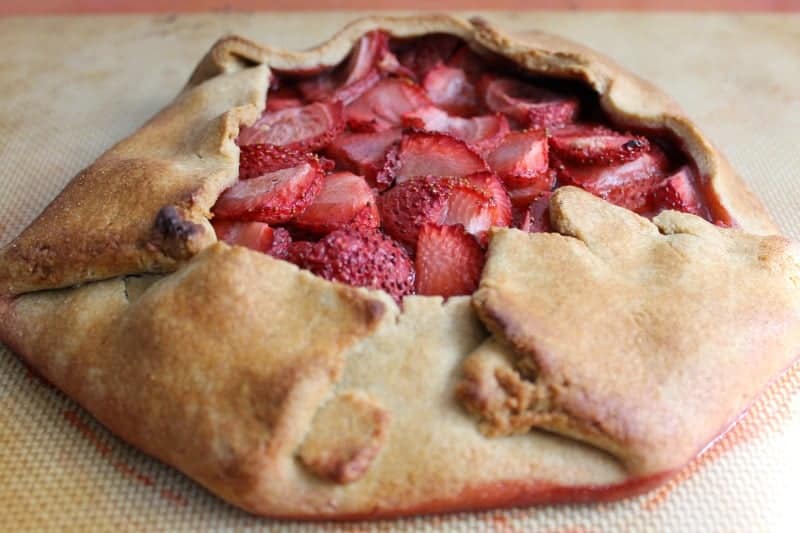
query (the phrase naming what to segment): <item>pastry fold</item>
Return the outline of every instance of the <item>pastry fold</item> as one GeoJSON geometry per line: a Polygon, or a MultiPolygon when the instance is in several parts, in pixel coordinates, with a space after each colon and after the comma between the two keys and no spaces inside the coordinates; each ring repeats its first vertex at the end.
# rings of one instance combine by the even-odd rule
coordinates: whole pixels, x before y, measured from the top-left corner
{"type": "Polygon", "coordinates": [[[495,436],[519,433],[535,427],[578,438],[602,448],[619,457],[631,472],[642,475],[678,468],[736,420],[772,376],[785,369],[797,355],[800,344],[800,249],[783,236],[757,236],[715,226],[698,217],[667,210],[650,221],[571,186],[556,190],[549,206],[553,234],[526,234],[515,230],[495,229],[480,287],[473,297],[476,310],[498,339],[471,355],[459,396],[481,417],[484,433],[495,436]]]}

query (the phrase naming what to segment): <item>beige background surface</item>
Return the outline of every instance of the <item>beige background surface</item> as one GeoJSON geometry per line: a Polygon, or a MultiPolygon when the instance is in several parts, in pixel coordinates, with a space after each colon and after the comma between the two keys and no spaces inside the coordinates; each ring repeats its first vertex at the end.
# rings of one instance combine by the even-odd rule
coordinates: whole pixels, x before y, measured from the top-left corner
{"type": "MultiPolygon", "coordinates": [[[[373,531],[411,530],[584,532],[643,531],[797,531],[800,527],[800,507],[795,503],[800,481],[800,367],[796,367],[754,407],[737,428],[666,487],[638,498],[614,504],[550,507],[347,525],[276,522],[255,518],[226,505],[178,473],[121,443],[61,394],[30,375],[11,353],[0,345],[0,529],[194,530],[204,528],[373,531]]],[[[233,32],[277,46],[300,48],[321,41],[357,14],[340,12],[321,14],[268,14],[101,17],[0,18],[0,244],[4,244],[29,223],[71,177],[115,142],[135,129],[174,96],[211,43],[222,34],[233,32]]],[[[509,31],[540,28],[578,40],[607,54],[671,93],[719,146],[758,193],[788,235],[800,237],[800,15],[714,15],[491,13],[483,15],[509,31]]]]}

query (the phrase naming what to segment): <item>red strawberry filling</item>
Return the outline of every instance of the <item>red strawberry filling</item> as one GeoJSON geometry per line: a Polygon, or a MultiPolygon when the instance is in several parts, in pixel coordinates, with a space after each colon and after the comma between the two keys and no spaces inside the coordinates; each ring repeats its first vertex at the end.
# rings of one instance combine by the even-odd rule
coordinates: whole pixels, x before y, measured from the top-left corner
{"type": "Polygon", "coordinates": [[[399,301],[404,296],[413,292],[415,274],[411,261],[406,252],[400,245],[376,229],[344,228],[332,232],[316,243],[306,242],[295,242],[290,246],[289,260],[323,278],[359,286],[385,290],[399,301]]]}
{"type": "Polygon", "coordinates": [[[478,286],[485,259],[484,251],[475,239],[459,225],[442,226],[433,224],[426,224],[420,229],[415,262],[416,276],[416,293],[423,295],[438,295],[446,297],[471,294],[478,286]]]}
{"type": "Polygon", "coordinates": [[[649,142],[645,137],[622,134],[601,126],[576,125],[559,128],[552,132],[549,141],[553,152],[561,159],[582,164],[608,164],[628,161],[636,158],[641,154],[649,150],[649,142]]]}
{"type": "Polygon", "coordinates": [[[339,167],[364,176],[371,185],[379,189],[384,189],[391,184],[391,178],[387,175],[379,175],[385,165],[387,153],[392,145],[399,141],[403,135],[400,127],[373,133],[361,133],[345,132],[336,137],[332,143],[326,148],[326,154],[334,160],[339,167]]]}
{"type": "Polygon", "coordinates": [[[473,83],[469,80],[463,69],[440,64],[428,71],[423,81],[423,86],[434,104],[448,113],[459,115],[468,115],[477,113],[480,109],[480,103],[477,90],[473,83]]]}
{"type": "Polygon", "coordinates": [[[548,145],[546,132],[542,130],[525,131],[509,133],[487,157],[487,161],[491,169],[502,178],[508,188],[519,188],[544,181],[539,177],[548,171],[548,145]]]}
{"type": "Polygon", "coordinates": [[[496,78],[488,76],[481,81],[484,99],[487,107],[495,112],[504,113],[524,126],[540,128],[556,126],[573,122],[577,116],[579,103],[576,97],[563,96],[546,89],[522,81],[506,78],[496,78]]]}
{"type": "Polygon", "coordinates": [[[285,259],[325,279],[386,291],[399,301],[407,294],[451,296],[471,294],[479,284],[491,227],[508,226],[529,232],[550,232],[549,199],[555,187],[575,185],[619,205],[650,217],[667,208],[710,218],[697,174],[681,153],[661,137],[620,130],[604,120],[597,99],[563,81],[534,82],[502,68],[503,62],[470,47],[456,37],[439,34],[401,41],[375,30],[362,37],[342,64],[322,71],[273,74],[265,112],[253,125],[241,128],[239,180],[222,193],[213,209],[213,224],[219,240],[285,259]]]}
{"type": "Polygon", "coordinates": [[[341,102],[318,102],[301,107],[289,107],[274,111],[268,111],[252,126],[242,129],[238,139],[239,146],[257,144],[269,144],[312,151],[326,146],[343,128],[343,114],[341,102]]]}
{"type": "Polygon", "coordinates": [[[433,106],[424,107],[403,115],[403,124],[408,127],[425,131],[447,133],[465,142],[478,153],[483,153],[496,147],[510,131],[508,120],[501,114],[478,116],[470,118],[463,118],[449,115],[443,110],[433,106]]]}
{"type": "Polygon", "coordinates": [[[418,85],[404,78],[389,78],[382,81],[363,94],[346,108],[345,115],[349,126],[360,131],[379,131],[394,127],[400,126],[403,115],[424,106],[429,105],[430,101],[423,89],[418,85]]]}
{"type": "Polygon", "coordinates": [[[385,175],[384,179],[389,183],[393,181],[399,184],[409,179],[420,176],[431,175],[449,177],[459,177],[489,169],[482,157],[464,142],[448,134],[415,131],[404,135],[395,153],[390,155],[390,160],[383,171],[385,175]]]}
{"type": "Polygon", "coordinates": [[[326,234],[350,224],[358,217],[357,223],[361,226],[367,226],[378,227],[380,223],[376,200],[376,196],[363,177],[347,172],[336,172],[325,177],[321,190],[312,203],[299,215],[294,219],[293,224],[300,228],[313,233],[326,234]]]}

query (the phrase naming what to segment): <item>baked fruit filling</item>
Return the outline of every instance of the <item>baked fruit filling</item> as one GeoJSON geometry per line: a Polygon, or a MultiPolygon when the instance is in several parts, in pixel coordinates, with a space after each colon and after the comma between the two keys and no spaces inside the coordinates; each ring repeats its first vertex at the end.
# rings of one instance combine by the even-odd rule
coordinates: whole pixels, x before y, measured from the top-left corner
{"type": "Polygon", "coordinates": [[[481,56],[456,37],[441,34],[406,40],[390,39],[387,34],[376,30],[362,37],[346,60],[334,68],[314,73],[274,72],[263,115],[252,126],[243,128],[237,141],[241,149],[239,181],[222,193],[213,210],[213,224],[220,240],[257,250],[293,263],[326,279],[388,291],[398,301],[408,294],[452,296],[470,294],[477,288],[485,258],[489,227],[515,227],[527,232],[549,232],[548,198],[557,187],[571,184],[640,214],[652,216],[667,208],[710,218],[695,171],[682,154],[664,138],[615,128],[602,113],[595,94],[573,82],[533,79],[502,58],[481,56]]]}

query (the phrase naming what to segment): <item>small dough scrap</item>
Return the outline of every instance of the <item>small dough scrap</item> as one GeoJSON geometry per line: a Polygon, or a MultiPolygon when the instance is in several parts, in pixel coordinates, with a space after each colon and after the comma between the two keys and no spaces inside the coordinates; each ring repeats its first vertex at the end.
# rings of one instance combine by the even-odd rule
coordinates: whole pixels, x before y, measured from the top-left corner
{"type": "Polygon", "coordinates": [[[300,459],[307,468],[319,476],[341,484],[351,483],[360,479],[369,469],[373,461],[384,446],[391,416],[372,397],[360,391],[347,391],[338,394],[320,410],[314,419],[311,430],[300,450],[300,459]]]}

